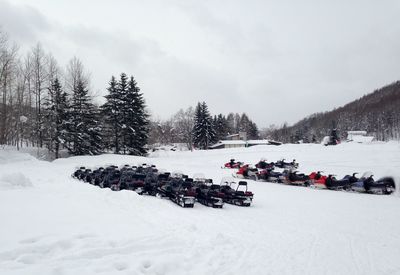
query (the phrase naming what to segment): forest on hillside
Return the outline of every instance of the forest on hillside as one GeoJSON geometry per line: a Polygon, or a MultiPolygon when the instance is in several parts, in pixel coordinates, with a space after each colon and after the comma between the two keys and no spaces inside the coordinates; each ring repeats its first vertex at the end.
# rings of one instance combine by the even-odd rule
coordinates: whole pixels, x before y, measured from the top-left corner
{"type": "Polygon", "coordinates": [[[318,113],[313,114],[303,119],[291,126],[285,124],[279,128],[271,128],[266,131],[265,135],[273,139],[279,140],[286,143],[295,143],[301,140],[304,142],[319,142],[324,136],[329,135],[330,131],[334,128],[338,129],[339,134],[342,139],[346,139],[347,131],[358,130],[367,131],[368,135],[373,135],[377,141],[400,140],[400,81],[397,81],[362,97],[341,107],[328,112],[318,113]]]}

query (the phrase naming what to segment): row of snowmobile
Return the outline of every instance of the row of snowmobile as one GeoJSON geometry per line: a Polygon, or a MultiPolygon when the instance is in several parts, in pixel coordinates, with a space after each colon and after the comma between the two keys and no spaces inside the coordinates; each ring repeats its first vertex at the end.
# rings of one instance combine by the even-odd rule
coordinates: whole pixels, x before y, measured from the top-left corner
{"type": "Polygon", "coordinates": [[[375,180],[371,172],[366,172],[358,178],[358,173],[354,173],[351,175],[346,175],[341,179],[337,179],[335,175],[332,174],[324,175],[322,171],[313,172],[307,175],[297,171],[298,165],[295,161],[288,163],[281,161],[276,167],[275,163],[269,163],[262,159],[262,160],[253,167],[247,164],[241,164],[234,176],[243,179],[249,179],[259,181],[273,182],[291,185],[306,186],[322,189],[352,191],[364,193],[379,194],[392,194],[395,190],[395,183],[393,177],[385,177],[375,180]],[[281,168],[281,171],[276,171],[275,167],[281,168]]]}
{"type": "MultiPolygon", "coordinates": [[[[262,160],[254,166],[257,166],[255,167],[260,169],[275,168],[275,167],[285,169],[297,169],[299,166],[299,162],[298,164],[294,158],[291,162],[286,162],[284,158],[275,162],[267,162],[266,160],[262,159],[262,160]]],[[[237,161],[234,159],[230,159],[230,161],[224,164],[225,165],[221,168],[232,169],[239,169],[244,166],[248,166],[248,164],[244,164],[244,162],[237,161]]]]}
{"type": "Polygon", "coordinates": [[[214,208],[222,208],[225,203],[241,206],[250,206],[253,199],[253,193],[248,190],[247,182],[242,180],[237,182],[232,178],[224,178],[220,184],[214,184],[212,180],[200,175],[192,178],[178,172],[173,173],[160,171],[153,165],[142,164],[137,166],[125,165],[120,168],[118,166],[112,165],[105,167],[100,167],[92,170],[85,167],[78,167],[71,176],[74,178],[102,188],[109,188],[114,191],[127,190],[134,191],[141,195],[147,195],[160,197],[169,199],[182,207],[189,208],[194,207],[195,202],[214,208]]]}

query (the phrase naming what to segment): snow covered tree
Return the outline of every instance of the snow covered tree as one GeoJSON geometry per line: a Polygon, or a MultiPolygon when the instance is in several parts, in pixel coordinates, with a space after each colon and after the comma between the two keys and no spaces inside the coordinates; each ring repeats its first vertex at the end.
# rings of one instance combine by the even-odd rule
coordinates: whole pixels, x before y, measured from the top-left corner
{"type": "Polygon", "coordinates": [[[49,90],[49,96],[44,104],[45,110],[46,115],[45,116],[46,122],[47,146],[50,151],[55,153],[56,160],[59,156],[60,146],[64,144],[66,139],[67,128],[68,122],[68,112],[67,94],[63,91],[59,81],[57,77],[54,80],[54,81],[49,90]]]}
{"type": "Polygon", "coordinates": [[[112,139],[113,146],[107,146],[109,147],[113,147],[115,153],[119,153],[121,144],[120,143],[122,125],[121,122],[122,112],[121,114],[122,106],[122,96],[120,95],[116,80],[114,76],[112,76],[111,80],[107,89],[109,94],[105,96],[106,101],[101,107],[103,116],[105,121],[107,125],[107,136],[112,139]]]}
{"type": "Polygon", "coordinates": [[[259,131],[257,125],[253,122],[251,120],[248,126],[247,135],[249,139],[258,139],[260,136],[259,131]]]}
{"type": "Polygon", "coordinates": [[[194,143],[198,148],[203,149],[208,149],[208,147],[212,142],[215,138],[215,130],[214,130],[212,118],[208,110],[208,108],[205,102],[201,103],[199,102],[195,110],[195,117],[194,122],[193,137],[194,143]]]}
{"type": "Polygon", "coordinates": [[[149,117],[145,109],[145,101],[136,82],[132,76],[128,81],[126,74],[122,73],[119,81],[117,83],[114,76],[111,80],[108,89],[109,94],[105,96],[107,101],[102,107],[102,111],[109,129],[109,134],[113,140],[113,148],[115,153],[126,153],[136,155],[143,155],[147,152],[144,147],[147,143],[149,128],[149,117]]]}
{"type": "Polygon", "coordinates": [[[124,151],[133,155],[145,155],[146,151],[145,146],[147,142],[149,130],[149,116],[146,111],[145,107],[145,102],[143,96],[140,92],[140,88],[132,75],[125,87],[125,79],[122,78],[127,75],[121,75],[121,80],[119,84],[120,93],[123,101],[122,111],[123,115],[123,126],[122,130],[124,151]]]}
{"type": "Polygon", "coordinates": [[[219,116],[214,116],[214,128],[216,133],[215,140],[216,141],[225,139],[229,132],[229,128],[227,119],[221,114],[217,115],[219,116]]]}
{"type": "Polygon", "coordinates": [[[101,153],[103,145],[102,144],[101,125],[99,121],[99,113],[95,105],[91,101],[86,85],[82,80],[78,80],[75,88],[73,92],[69,115],[70,117],[68,138],[69,144],[68,148],[71,153],[75,155],[95,155],[101,153]]]}

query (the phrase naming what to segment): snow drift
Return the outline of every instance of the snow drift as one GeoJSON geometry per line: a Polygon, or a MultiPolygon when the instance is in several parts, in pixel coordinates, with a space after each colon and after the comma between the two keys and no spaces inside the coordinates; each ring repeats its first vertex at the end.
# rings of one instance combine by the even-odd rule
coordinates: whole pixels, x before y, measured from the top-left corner
{"type": "MultiPolygon", "coordinates": [[[[248,181],[249,187],[255,194],[253,205],[247,209],[225,204],[224,209],[214,209],[198,204],[192,209],[184,209],[167,200],[140,195],[127,191],[114,192],[108,189],[103,189],[72,179],[71,174],[77,166],[83,165],[92,167],[110,163],[118,165],[150,162],[169,171],[179,170],[190,175],[200,172],[217,182],[223,177],[231,175],[232,171],[219,167],[231,158],[254,164],[264,157],[273,162],[283,156],[289,160],[295,158],[300,164],[299,170],[306,173],[317,170],[335,173],[339,177],[352,172],[372,170],[377,177],[388,175],[399,176],[400,158],[400,143],[372,144],[344,144],[333,147],[303,144],[299,145],[265,146],[209,151],[185,152],[170,152],[161,157],[147,158],[128,156],[106,155],[87,157],[75,157],[48,162],[16,157],[18,153],[0,166],[0,178],[21,174],[28,178],[35,188],[19,188],[12,191],[0,189],[0,274],[235,274],[395,274],[400,272],[400,221],[397,217],[400,210],[400,200],[397,195],[383,196],[312,189],[268,183],[248,181]]],[[[0,150],[0,158],[9,153],[0,150]]]]}

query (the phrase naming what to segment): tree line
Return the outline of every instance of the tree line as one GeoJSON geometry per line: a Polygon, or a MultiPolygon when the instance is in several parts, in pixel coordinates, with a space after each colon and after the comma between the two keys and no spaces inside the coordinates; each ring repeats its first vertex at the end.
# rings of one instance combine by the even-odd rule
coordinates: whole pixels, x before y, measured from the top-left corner
{"type": "Polygon", "coordinates": [[[93,94],[90,90],[90,76],[79,59],[74,56],[64,68],[59,65],[51,53],[47,53],[39,43],[26,54],[21,54],[18,45],[11,42],[7,34],[0,30],[0,144],[12,145],[19,147],[26,146],[47,147],[57,159],[61,149],[67,149],[70,154],[75,155],[97,154],[110,151],[117,153],[141,155],[145,154],[149,127],[149,118],[143,96],[133,76],[129,77],[123,72],[118,80],[113,76],[109,84],[104,105],[95,104],[93,94]]]}
{"type": "Polygon", "coordinates": [[[211,115],[205,102],[198,103],[196,107],[178,111],[172,118],[163,121],[150,118],[143,96],[134,77],[122,73],[118,79],[113,76],[109,82],[104,105],[97,105],[94,100],[94,94],[90,87],[90,75],[85,69],[83,64],[77,57],[73,57],[65,67],[59,65],[57,61],[51,53],[47,53],[39,43],[33,47],[26,53],[21,53],[18,46],[11,42],[7,34],[0,30],[0,143],[20,147],[46,147],[58,158],[61,150],[66,149],[71,155],[92,155],[108,152],[141,155],[146,154],[146,144],[156,144],[185,143],[189,149],[206,149],[212,144],[224,138],[228,135],[245,131],[249,139],[256,139],[259,135],[257,125],[245,114],[235,113],[211,115]]]}
{"type": "Polygon", "coordinates": [[[320,142],[324,136],[329,135],[331,129],[337,128],[341,139],[347,139],[347,131],[360,130],[367,131],[368,135],[374,136],[376,140],[384,141],[393,140],[400,140],[400,81],[397,81],[362,97],[341,107],[328,112],[321,113],[317,113],[303,119],[292,126],[288,126],[286,123],[281,127],[271,126],[263,132],[265,136],[287,143],[294,143],[300,140],[307,142],[320,142]]]}
{"type": "Polygon", "coordinates": [[[244,113],[230,113],[227,115],[220,114],[212,116],[205,102],[199,102],[195,108],[190,107],[185,110],[181,109],[169,119],[165,120],[153,119],[150,123],[149,143],[162,145],[176,143],[185,143],[188,149],[198,148],[199,149],[206,149],[211,145],[231,134],[235,134],[241,132],[245,132],[248,139],[259,139],[259,131],[257,125],[244,113]]]}

